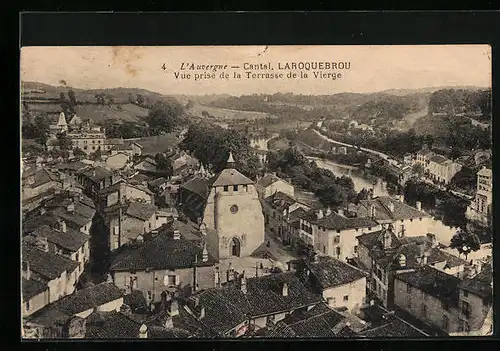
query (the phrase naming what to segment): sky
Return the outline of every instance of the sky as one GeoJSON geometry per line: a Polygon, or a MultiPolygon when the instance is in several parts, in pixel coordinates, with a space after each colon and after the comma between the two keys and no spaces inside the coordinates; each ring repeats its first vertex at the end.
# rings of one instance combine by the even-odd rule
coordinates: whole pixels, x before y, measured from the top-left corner
{"type": "Polygon", "coordinates": [[[449,86],[468,86],[491,87],[491,48],[487,45],[414,45],[410,46],[225,46],[129,47],[22,47],[21,52],[21,80],[39,82],[58,86],[62,81],[75,88],[90,89],[123,87],[145,89],[169,95],[229,94],[233,95],[286,93],[305,94],[332,94],[344,92],[366,93],[394,89],[413,89],[449,86]],[[277,70],[279,62],[283,67],[286,62],[350,62],[350,69],[322,71],[341,73],[342,77],[336,80],[315,78],[310,70],[308,78],[272,79],[265,80],[245,78],[243,64],[269,63],[274,70],[254,71],[254,73],[282,73],[286,75],[289,70],[277,70]],[[187,73],[180,70],[182,62],[211,65],[228,65],[229,69],[216,71],[216,79],[194,80],[193,73],[201,73],[205,71],[191,71],[190,79],[175,79],[175,72],[187,73]],[[230,79],[219,79],[221,71],[228,71],[230,79]],[[234,70],[243,75],[240,79],[233,78],[234,70]],[[232,70],[231,66],[240,66],[232,70]]]}

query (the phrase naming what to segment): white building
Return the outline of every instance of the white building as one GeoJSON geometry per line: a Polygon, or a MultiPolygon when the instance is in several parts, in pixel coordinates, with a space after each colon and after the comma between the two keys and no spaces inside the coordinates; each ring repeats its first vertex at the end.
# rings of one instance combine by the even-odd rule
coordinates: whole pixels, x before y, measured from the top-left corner
{"type": "Polygon", "coordinates": [[[477,173],[477,185],[476,196],[474,200],[471,204],[467,209],[466,215],[469,219],[477,221],[486,225],[488,222],[488,215],[491,214],[492,196],[492,170],[484,167],[477,173]]]}

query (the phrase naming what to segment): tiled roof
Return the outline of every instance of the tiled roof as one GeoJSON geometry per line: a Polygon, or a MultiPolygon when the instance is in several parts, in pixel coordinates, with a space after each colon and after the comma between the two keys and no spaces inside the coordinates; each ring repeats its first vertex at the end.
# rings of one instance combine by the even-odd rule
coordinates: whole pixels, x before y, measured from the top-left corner
{"type": "Polygon", "coordinates": [[[21,255],[23,260],[29,262],[31,271],[35,272],[48,279],[51,280],[58,278],[64,271],[71,273],[80,265],[76,262],[61,256],[42,251],[29,245],[23,243],[21,255]]]}
{"type": "Polygon", "coordinates": [[[266,198],[265,201],[274,208],[281,211],[286,209],[290,207],[292,205],[298,202],[298,201],[289,195],[284,193],[280,191],[279,191],[266,198]]]}
{"type": "Polygon", "coordinates": [[[191,192],[199,196],[204,199],[208,198],[209,190],[209,183],[207,180],[200,178],[196,177],[192,179],[181,185],[181,189],[182,188],[191,192]]]}
{"type": "Polygon", "coordinates": [[[67,162],[59,164],[57,167],[60,170],[69,170],[78,171],[83,170],[83,169],[88,167],[88,165],[80,161],[69,161],[71,162],[67,162]]]}
{"type": "Polygon", "coordinates": [[[167,181],[164,177],[160,177],[150,181],[148,183],[149,186],[154,187],[159,186],[167,182],[167,181]]]}
{"type": "Polygon", "coordinates": [[[122,179],[117,182],[105,188],[100,190],[99,193],[103,195],[110,194],[119,190],[121,186],[130,187],[140,190],[148,194],[149,195],[153,195],[153,193],[146,187],[142,185],[138,184],[136,184],[133,182],[128,183],[126,180],[122,179]]]}
{"type": "Polygon", "coordinates": [[[119,288],[112,283],[105,282],[84,289],[78,290],[72,294],[64,297],[45,307],[41,310],[37,312],[37,316],[43,314],[44,310],[55,309],[71,317],[77,314],[119,299],[123,297],[123,294],[119,288]]]}
{"type": "Polygon", "coordinates": [[[429,160],[433,162],[441,164],[445,163],[448,159],[445,157],[444,156],[435,154],[436,155],[431,156],[429,160]]]}
{"type": "Polygon", "coordinates": [[[141,290],[134,290],[129,294],[127,294],[123,296],[123,303],[128,306],[133,310],[140,308],[147,308],[147,302],[141,290]]]}
{"type": "Polygon", "coordinates": [[[102,180],[107,177],[112,177],[113,173],[99,166],[88,169],[85,169],[79,172],[80,173],[91,180],[95,182],[101,181],[102,180]]]}
{"type": "Polygon", "coordinates": [[[33,279],[29,279],[22,278],[21,286],[22,288],[22,295],[24,300],[28,300],[37,295],[40,294],[45,291],[49,289],[46,283],[33,279]]]}
{"type": "Polygon", "coordinates": [[[224,169],[216,176],[216,180],[213,182],[212,186],[237,185],[246,185],[255,184],[252,180],[245,176],[235,169],[224,169]]]}
{"type": "Polygon", "coordinates": [[[246,286],[247,292],[243,293],[235,282],[231,282],[220,288],[211,289],[198,293],[201,305],[205,307],[205,324],[210,325],[219,333],[223,333],[233,328],[248,319],[297,309],[306,306],[316,304],[321,301],[321,296],[311,293],[291,271],[259,277],[246,279],[246,286]],[[283,283],[288,283],[288,295],[283,297],[282,292],[283,283]]]}
{"type": "Polygon", "coordinates": [[[86,338],[97,339],[137,339],[139,336],[139,330],[141,326],[140,322],[135,321],[122,313],[113,311],[114,312],[95,312],[88,316],[86,320],[86,338]]]}
{"type": "Polygon", "coordinates": [[[293,330],[292,328],[282,321],[279,321],[275,326],[262,328],[258,333],[265,337],[280,339],[295,338],[299,337],[293,330]]]}
{"type": "Polygon", "coordinates": [[[383,235],[388,231],[391,235],[391,248],[395,249],[401,245],[401,244],[397,236],[393,232],[384,229],[384,230],[368,233],[363,234],[356,237],[358,239],[358,243],[371,250],[378,246],[382,247],[382,241],[383,235]]]}
{"type": "Polygon", "coordinates": [[[317,221],[318,226],[323,227],[330,230],[346,230],[360,228],[368,228],[377,226],[376,222],[370,218],[366,217],[356,217],[350,218],[342,216],[336,213],[332,212],[331,214],[322,218],[317,221]]]}
{"type": "Polygon", "coordinates": [[[132,150],[132,145],[127,143],[122,143],[124,144],[118,144],[113,147],[114,150],[132,150]]]}
{"type": "Polygon", "coordinates": [[[126,211],[126,215],[145,221],[149,220],[155,213],[157,211],[157,207],[151,204],[145,203],[135,202],[131,202],[128,206],[126,211]]]}
{"type": "Polygon", "coordinates": [[[78,231],[67,228],[67,232],[63,232],[59,230],[56,230],[47,226],[42,226],[36,230],[32,233],[33,235],[47,238],[47,241],[65,249],[75,252],[81,249],[89,240],[89,236],[85,234],[78,231]]]}
{"type": "Polygon", "coordinates": [[[265,188],[278,181],[281,181],[286,182],[286,181],[272,174],[267,174],[261,178],[257,181],[257,185],[265,188]]]}
{"type": "Polygon", "coordinates": [[[193,308],[189,313],[184,303],[179,303],[178,314],[171,317],[173,328],[165,329],[164,324],[165,318],[169,316],[169,312],[161,312],[156,316],[155,320],[148,324],[148,332],[151,327],[156,325],[161,331],[161,329],[169,331],[176,331],[176,337],[207,338],[213,338],[219,335],[211,330],[211,326],[206,324],[203,317],[200,321],[190,313],[196,313],[193,308]]]}
{"type": "Polygon", "coordinates": [[[408,324],[398,319],[393,319],[393,320],[385,324],[362,332],[357,335],[368,338],[422,338],[428,336],[415,328],[408,324]]]}
{"type": "Polygon", "coordinates": [[[323,289],[326,289],[353,282],[366,277],[365,273],[359,269],[339,260],[326,256],[319,256],[316,262],[308,262],[307,265],[309,269],[323,289]]]}
{"type": "Polygon", "coordinates": [[[57,176],[47,169],[43,168],[32,172],[24,172],[22,176],[23,180],[22,185],[24,187],[36,188],[52,181],[58,181],[57,176]],[[26,181],[32,176],[33,178],[33,183],[31,184],[26,181]]]}
{"type": "Polygon", "coordinates": [[[427,294],[432,296],[442,301],[446,301],[453,305],[458,306],[459,291],[458,286],[460,283],[460,279],[454,276],[445,273],[429,266],[425,266],[423,267],[411,272],[405,272],[397,274],[394,278],[404,282],[422,291],[427,294]]]}
{"type": "Polygon", "coordinates": [[[427,216],[426,214],[400,201],[391,198],[387,196],[383,196],[368,200],[362,200],[358,209],[358,217],[367,217],[371,216],[370,211],[370,206],[374,204],[376,211],[375,216],[375,220],[392,220],[390,221],[418,218],[427,216]],[[390,204],[392,203],[394,207],[394,211],[390,211],[390,204]]]}
{"type": "Polygon", "coordinates": [[[198,266],[210,266],[215,264],[215,260],[209,252],[209,259],[206,263],[201,261],[203,248],[190,241],[183,239],[174,239],[164,234],[160,234],[143,242],[132,245],[125,245],[116,250],[111,261],[111,270],[117,271],[130,270],[143,270],[147,268],[154,269],[176,269],[193,267],[195,262],[195,256],[198,256],[198,266]]]}
{"type": "MultiPolygon", "coordinates": [[[[164,232],[170,236],[174,230],[179,230],[182,238],[191,241],[201,241],[202,239],[201,234],[197,225],[191,221],[187,221],[187,223],[177,220],[172,220],[161,227],[159,231],[164,232]]],[[[208,232],[212,229],[207,229],[208,232]]]]}
{"type": "Polygon", "coordinates": [[[493,292],[491,283],[493,279],[493,271],[491,263],[487,263],[482,267],[481,272],[477,274],[471,278],[465,278],[461,283],[459,287],[463,290],[467,291],[476,295],[482,298],[488,303],[491,303],[492,297],[493,292]]]}
{"type": "Polygon", "coordinates": [[[291,212],[290,213],[290,217],[293,219],[301,219],[312,223],[316,221],[317,220],[317,216],[314,210],[305,210],[304,208],[300,207],[295,210],[291,212]]]}

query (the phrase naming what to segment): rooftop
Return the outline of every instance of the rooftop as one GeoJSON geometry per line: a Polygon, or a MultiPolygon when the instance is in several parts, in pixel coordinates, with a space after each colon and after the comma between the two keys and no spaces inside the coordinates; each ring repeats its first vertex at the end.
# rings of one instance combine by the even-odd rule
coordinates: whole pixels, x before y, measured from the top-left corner
{"type": "Polygon", "coordinates": [[[492,175],[492,170],[488,168],[484,167],[482,169],[478,171],[477,175],[487,177],[491,177],[492,175]]]}
{"type": "Polygon", "coordinates": [[[454,276],[445,273],[429,266],[425,266],[414,271],[399,273],[394,278],[400,280],[421,291],[442,301],[446,301],[452,305],[458,306],[459,293],[458,286],[460,283],[460,279],[454,276]]]}
{"type": "Polygon", "coordinates": [[[270,205],[276,209],[281,211],[286,209],[288,208],[292,205],[299,202],[296,199],[291,196],[280,191],[278,191],[265,199],[266,202],[270,205]]]}
{"type": "Polygon", "coordinates": [[[79,266],[78,262],[73,261],[62,256],[42,251],[30,245],[23,243],[21,254],[23,261],[28,261],[30,266],[31,271],[36,272],[44,278],[50,280],[59,278],[64,271],[71,273],[79,266]]]}
{"type": "Polygon", "coordinates": [[[23,188],[25,187],[36,188],[52,181],[59,181],[58,177],[51,171],[47,169],[43,168],[38,170],[31,170],[28,172],[22,172],[22,184],[23,188]]]}
{"type": "Polygon", "coordinates": [[[213,187],[219,186],[232,185],[246,185],[255,184],[252,180],[242,174],[238,170],[231,168],[222,170],[215,178],[215,180],[212,184],[213,187]]]}
{"type": "Polygon", "coordinates": [[[145,221],[147,221],[155,214],[157,210],[156,206],[151,204],[138,202],[131,202],[128,206],[126,211],[126,215],[145,221]]]}
{"type": "Polygon", "coordinates": [[[78,172],[91,180],[95,182],[98,182],[102,180],[107,177],[112,177],[113,173],[99,166],[88,169],[85,169],[78,172]]]}
{"type": "Polygon", "coordinates": [[[467,291],[480,297],[487,303],[491,303],[493,294],[492,284],[493,276],[493,271],[492,264],[491,262],[484,265],[479,273],[474,276],[470,278],[465,278],[459,285],[460,289],[467,291]]]}
{"type": "Polygon", "coordinates": [[[126,315],[120,312],[111,311],[113,312],[95,312],[87,317],[86,330],[85,338],[104,339],[137,339],[139,335],[139,330],[142,323],[136,321],[130,318],[126,315]]]}
{"type": "Polygon", "coordinates": [[[35,236],[47,238],[47,241],[52,243],[62,248],[66,249],[70,251],[75,252],[81,249],[89,240],[89,236],[76,230],[68,229],[64,232],[51,228],[47,226],[43,226],[31,233],[35,236]]]}
{"type": "Polygon", "coordinates": [[[368,228],[377,226],[377,222],[368,217],[355,217],[351,218],[345,217],[334,212],[331,213],[331,214],[322,218],[317,221],[318,226],[323,227],[330,230],[345,230],[361,228],[368,228]]]}
{"type": "Polygon", "coordinates": [[[360,201],[360,205],[358,206],[357,213],[358,217],[371,217],[371,206],[374,206],[375,210],[375,221],[382,221],[387,220],[391,221],[411,219],[415,218],[428,217],[425,213],[402,202],[387,196],[381,196],[370,200],[364,200],[360,201]],[[393,207],[393,211],[391,211],[391,203],[393,207]]]}
{"type": "Polygon", "coordinates": [[[273,174],[268,173],[268,174],[265,175],[257,181],[257,185],[258,185],[265,188],[278,181],[280,181],[287,182],[273,174]]]}
{"type": "Polygon", "coordinates": [[[196,261],[198,266],[210,266],[216,263],[210,252],[208,262],[202,262],[202,256],[203,248],[192,242],[183,238],[175,239],[164,233],[159,234],[140,243],[125,245],[116,250],[112,255],[111,262],[111,270],[116,271],[155,269],[176,269],[189,268],[194,266],[196,261]]]}
{"type": "Polygon", "coordinates": [[[209,190],[209,182],[206,180],[202,178],[195,177],[183,184],[181,187],[182,188],[191,192],[199,196],[204,199],[208,198],[209,190]]]}
{"type": "Polygon", "coordinates": [[[441,164],[445,163],[448,159],[445,157],[444,156],[435,154],[436,155],[434,155],[430,157],[430,161],[441,164]]]}
{"type": "Polygon", "coordinates": [[[318,282],[323,289],[326,289],[350,283],[366,277],[365,273],[359,269],[346,263],[328,256],[318,256],[316,262],[307,262],[307,266],[318,282]]]}
{"type": "Polygon", "coordinates": [[[22,278],[21,286],[22,288],[22,296],[24,300],[28,300],[37,295],[49,289],[46,283],[33,279],[29,279],[22,278]]]}

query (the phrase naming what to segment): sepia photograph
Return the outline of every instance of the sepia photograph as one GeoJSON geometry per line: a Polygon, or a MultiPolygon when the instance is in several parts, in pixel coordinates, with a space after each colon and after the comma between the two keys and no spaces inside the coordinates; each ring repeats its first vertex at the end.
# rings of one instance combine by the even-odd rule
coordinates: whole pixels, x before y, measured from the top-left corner
{"type": "Polygon", "coordinates": [[[492,51],[489,45],[232,46],[24,46],[20,55],[21,236],[20,326],[23,339],[269,339],[436,338],[488,336],[493,334],[492,107],[492,51]]]}

